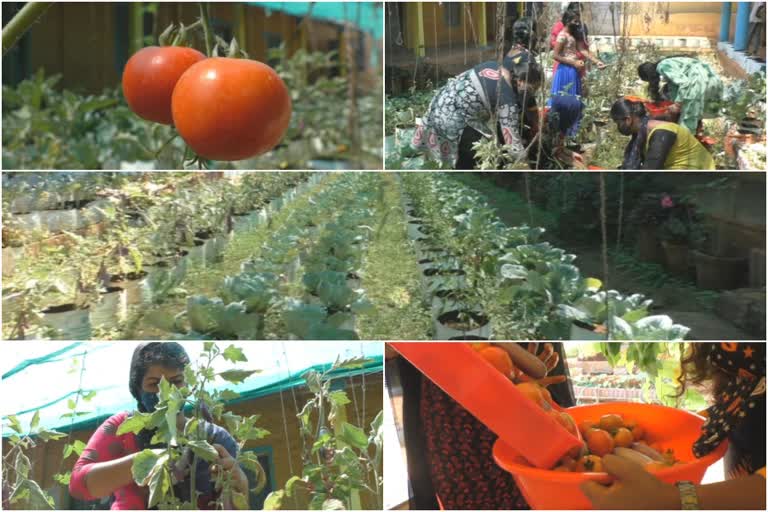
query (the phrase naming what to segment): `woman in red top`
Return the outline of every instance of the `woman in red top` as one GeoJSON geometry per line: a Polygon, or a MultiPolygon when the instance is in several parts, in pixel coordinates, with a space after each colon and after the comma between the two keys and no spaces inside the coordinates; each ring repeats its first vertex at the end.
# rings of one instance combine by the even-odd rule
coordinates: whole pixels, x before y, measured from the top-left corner
{"type": "MultiPolygon", "coordinates": [[[[147,509],[149,490],[134,483],[131,470],[134,457],[145,448],[163,451],[165,447],[150,443],[155,430],[143,430],[138,434],[116,434],[120,426],[132,414],[128,412],[120,412],[107,419],[94,433],[74,466],[69,486],[70,494],[78,500],[89,501],[112,496],[111,509],[142,510],[147,509]]],[[[154,342],[138,344],[132,358],[129,377],[130,392],[137,401],[137,407],[140,412],[153,412],[158,402],[158,385],[162,377],[176,387],[184,386],[184,369],[190,360],[182,346],[177,343],[154,342]]],[[[217,496],[217,492],[213,487],[211,474],[221,470],[231,472],[237,492],[248,495],[248,479],[236,460],[238,446],[229,433],[209,421],[205,421],[203,426],[207,439],[219,453],[219,458],[212,465],[200,460],[195,468],[196,478],[197,507],[210,509],[217,496]]],[[[192,470],[192,457],[186,452],[172,470],[174,495],[183,501],[190,501],[189,476],[192,470]]],[[[183,429],[187,420],[181,411],[177,418],[179,429],[183,429]]],[[[225,508],[234,508],[230,502],[225,508]]]]}
{"type": "MultiPolygon", "coordinates": [[[[579,60],[585,62],[587,58],[601,69],[606,66],[589,52],[588,30],[587,25],[581,22],[581,33],[577,39],[577,47],[575,56],[579,60]]],[[[557,45],[557,40],[558,36],[563,30],[565,26],[562,19],[556,22],[552,29],[550,36],[550,48],[554,50],[557,45]]],[[[575,14],[581,19],[581,8],[579,2],[573,2],[568,5],[566,10],[575,14]]],[[[586,67],[579,68],[579,76],[583,79],[586,73],[586,67]]],[[[553,77],[556,72],[559,64],[558,60],[554,60],[553,67],[553,77]]]]}

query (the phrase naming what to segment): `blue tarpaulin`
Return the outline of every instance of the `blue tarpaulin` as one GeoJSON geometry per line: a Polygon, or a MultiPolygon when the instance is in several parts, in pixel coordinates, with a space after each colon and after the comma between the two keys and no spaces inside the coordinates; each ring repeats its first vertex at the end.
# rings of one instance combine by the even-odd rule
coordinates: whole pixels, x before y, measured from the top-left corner
{"type": "Polygon", "coordinates": [[[372,2],[249,2],[249,5],[262,7],[269,11],[280,11],[298,17],[303,17],[309,14],[311,4],[315,4],[311,8],[311,18],[320,19],[340,23],[349,22],[357,26],[362,30],[378,40],[382,39],[383,31],[383,22],[382,3],[372,2]]]}

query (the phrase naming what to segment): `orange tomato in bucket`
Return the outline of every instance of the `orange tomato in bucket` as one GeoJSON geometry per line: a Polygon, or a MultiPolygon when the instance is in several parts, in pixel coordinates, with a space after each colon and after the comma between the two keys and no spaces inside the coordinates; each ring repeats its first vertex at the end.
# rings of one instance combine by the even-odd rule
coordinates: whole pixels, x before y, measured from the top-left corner
{"type": "MultiPolygon", "coordinates": [[[[692,413],[659,405],[619,402],[607,403],[570,408],[566,410],[579,425],[607,414],[620,414],[635,421],[645,429],[646,438],[651,445],[658,442],[659,451],[674,450],[675,454],[684,464],[673,465],[658,469],[651,467],[657,477],[666,482],[672,483],[682,480],[700,483],[707,468],[721,458],[727,449],[727,441],[723,442],[715,451],[697,460],[692,453],[692,445],[699,438],[704,419],[692,413]]],[[[611,477],[606,473],[589,473],[571,472],[561,469],[557,471],[535,468],[525,461],[513,447],[502,441],[496,441],[493,451],[494,458],[498,465],[512,473],[518,486],[529,504],[535,509],[591,509],[591,504],[578,487],[584,480],[594,480],[605,484],[610,483],[611,477]]]]}

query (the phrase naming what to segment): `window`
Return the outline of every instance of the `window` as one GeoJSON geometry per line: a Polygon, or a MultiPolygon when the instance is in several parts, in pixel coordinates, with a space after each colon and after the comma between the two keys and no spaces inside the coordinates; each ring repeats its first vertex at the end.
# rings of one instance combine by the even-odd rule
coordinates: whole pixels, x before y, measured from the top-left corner
{"type": "MultiPolygon", "coordinates": [[[[272,446],[263,446],[243,451],[255,452],[261,465],[265,472],[266,478],[266,486],[257,494],[249,492],[249,508],[252,510],[262,510],[264,502],[269,493],[275,490],[273,451],[272,446]]],[[[256,483],[255,475],[249,471],[245,471],[249,481],[249,488],[253,488],[256,483]]]]}
{"type": "Polygon", "coordinates": [[[461,20],[461,10],[464,3],[458,2],[451,2],[449,3],[444,3],[443,5],[445,17],[445,24],[449,27],[459,27],[461,20]]]}

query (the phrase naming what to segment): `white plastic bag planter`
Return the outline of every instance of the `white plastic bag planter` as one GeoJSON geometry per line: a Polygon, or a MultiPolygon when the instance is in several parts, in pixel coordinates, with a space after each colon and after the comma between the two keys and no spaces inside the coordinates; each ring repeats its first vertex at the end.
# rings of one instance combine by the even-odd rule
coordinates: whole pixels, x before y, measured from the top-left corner
{"type": "Polygon", "coordinates": [[[353,272],[347,273],[346,283],[348,287],[354,290],[360,289],[361,285],[361,279],[359,275],[353,272]]]}
{"type": "Polygon", "coordinates": [[[235,215],[232,216],[233,221],[232,224],[233,233],[239,233],[247,231],[252,227],[253,223],[252,212],[247,214],[235,215]]]}
{"type": "Polygon", "coordinates": [[[295,281],[297,277],[301,267],[301,261],[298,256],[289,262],[290,263],[285,264],[283,274],[285,282],[291,282],[295,281]]]}
{"type": "Polygon", "coordinates": [[[44,212],[36,211],[23,214],[18,214],[14,216],[14,220],[20,229],[28,231],[43,230],[48,230],[47,218],[44,214],[44,212]]]}
{"type": "Polygon", "coordinates": [[[422,271],[422,278],[425,290],[425,298],[430,299],[433,290],[442,289],[454,289],[466,287],[466,274],[463,270],[456,268],[443,268],[431,267],[422,271]]]}
{"type": "Polygon", "coordinates": [[[77,307],[73,304],[65,304],[67,305],[50,307],[43,311],[43,323],[47,326],[54,329],[55,333],[52,339],[65,340],[85,340],[90,339],[91,335],[90,312],[88,308],[82,309],[77,307]]]}
{"type": "Polygon", "coordinates": [[[462,309],[466,303],[460,297],[462,288],[457,287],[455,288],[441,288],[431,293],[431,314],[433,319],[435,319],[443,313],[456,309],[462,309]]]}
{"type": "Polygon", "coordinates": [[[109,328],[114,326],[119,322],[124,321],[127,315],[127,296],[125,290],[120,287],[114,286],[107,288],[106,293],[101,294],[99,303],[91,305],[91,326],[94,328],[109,328]]]}
{"type": "Polygon", "coordinates": [[[51,210],[43,213],[47,214],[46,219],[47,229],[52,232],[70,231],[74,231],[85,226],[86,224],[81,210],[77,209],[70,209],[68,210],[51,210]]]}
{"type": "Polygon", "coordinates": [[[197,240],[194,246],[190,247],[186,247],[183,249],[187,252],[186,257],[188,262],[199,265],[203,265],[205,262],[205,242],[203,241],[197,240]]]}
{"type": "Polygon", "coordinates": [[[24,247],[14,247],[11,246],[2,248],[2,276],[11,276],[17,263],[22,260],[24,252],[24,247]]]}
{"type": "Polygon", "coordinates": [[[127,307],[142,303],[142,289],[143,283],[149,273],[144,270],[138,273],[130,273],[124,276],[112,276],[111,285],[122,288],[125,292],[127,307]]]}
{"type": "Polygon", "coordinates": [[[582,322],[572,321],[570,329],[570,340],[608,340],[608,332],[601,333],[596,331],[594,326],[582,322]]]}
{"type": "Polygon", "coordinates": [[[433,320],[435,335],[434,340],[447,340],[464,338],[468,336],[473,336],[486,339],[490,339],[491,335],[491,326],[490,319],[478,312],[470,311],[450,310],[442,314],[433,320]]]}
{"type": "Polygon", "coordinates": [[[407,223],[407,235],[411,240],[415,240],[419,238],[425,238],[425,233],[421,232],[420,227],[424,224],[419,220],[414,220],[407,223]]]}

